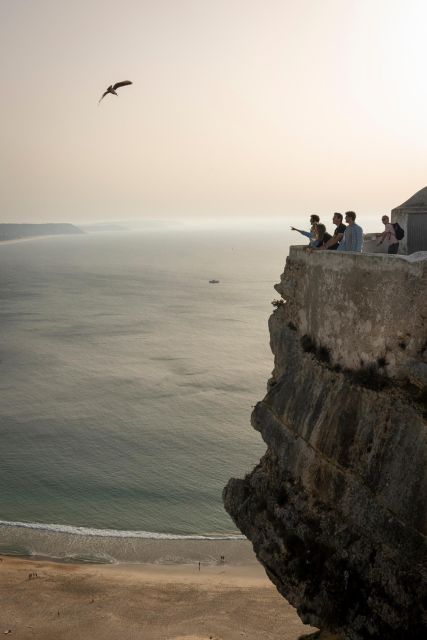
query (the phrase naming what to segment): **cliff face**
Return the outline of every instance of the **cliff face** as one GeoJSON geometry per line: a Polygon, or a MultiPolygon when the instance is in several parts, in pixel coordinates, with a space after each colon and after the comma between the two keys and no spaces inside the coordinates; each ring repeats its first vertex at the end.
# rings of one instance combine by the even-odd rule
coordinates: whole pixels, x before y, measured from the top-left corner
{"type": "Polygon", "coordinates": [[[349,639],[414,640],[425,636],[422,607],[425,602],[426,519],[425,504],[426,489],[427,311],[427,253],[410,256],[349,255],[324,252],[308,255],[299,247],[292,247],[278,290],[284,300],[269,319],[270,333],[275,362],[266,397],[255,406],[251,423],[262,435],[268,450],[257,467],[243,480],[231,479],[224,491],[224,505],[242,532],[252,541],[255,552],[281,594],[297,608],[303,622],[336,632],[349,639]]]}

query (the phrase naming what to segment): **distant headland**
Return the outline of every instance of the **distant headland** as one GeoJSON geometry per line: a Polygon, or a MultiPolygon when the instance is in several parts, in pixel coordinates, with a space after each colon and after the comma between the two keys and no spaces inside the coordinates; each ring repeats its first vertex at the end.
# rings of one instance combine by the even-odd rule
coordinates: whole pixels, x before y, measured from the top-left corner
{"type": "Polygon", "coordinates": [[[24,224],[0,223],[0,242],[44,236],[71,234],[80,234],[84,233],[80,228],[68,223],[24,224]]]}

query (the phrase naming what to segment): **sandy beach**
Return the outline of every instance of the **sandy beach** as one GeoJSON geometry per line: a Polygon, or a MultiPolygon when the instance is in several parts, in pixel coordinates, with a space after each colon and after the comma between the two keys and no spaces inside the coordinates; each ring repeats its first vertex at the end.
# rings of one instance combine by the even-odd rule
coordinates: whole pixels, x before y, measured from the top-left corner
{"type": "Polygon", "coordinates": [[[42,638],[46,640],[88,639],[201,640],[297,640],[301,635],[315,630],[302,624],[294,609],[279,595],[260,565],[200,565],[164,565],[142,564],[86,565],[56,563],[39,560],[35,561],[1,556],[0,561],[0,633],[18,639],[42,638]]]}

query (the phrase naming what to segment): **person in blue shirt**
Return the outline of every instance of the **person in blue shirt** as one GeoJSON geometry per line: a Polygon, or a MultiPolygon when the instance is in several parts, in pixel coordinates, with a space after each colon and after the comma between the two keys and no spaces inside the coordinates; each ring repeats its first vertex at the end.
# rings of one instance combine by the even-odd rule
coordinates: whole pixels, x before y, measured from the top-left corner
{"type": "Polygon", "coordinates": [[[352,211],[347,211],[345,214],[345,221],[347,225],[342,239],[338,247],[337,251],[342,252],[342,251],[349,252],[361,252],[363,244],[363,229],[355,223],[356,213],[352,211]]]}
{"type": "Polygon", "coordinates": [[[313,214],[310,217],[310,231],[301,230],[291,226],[291,230],[294,230],[307,237],[310,239],[309,246],[314,247],[317,241],[315,230],[317,225],[320,221],[319,215],[313,214]]]}

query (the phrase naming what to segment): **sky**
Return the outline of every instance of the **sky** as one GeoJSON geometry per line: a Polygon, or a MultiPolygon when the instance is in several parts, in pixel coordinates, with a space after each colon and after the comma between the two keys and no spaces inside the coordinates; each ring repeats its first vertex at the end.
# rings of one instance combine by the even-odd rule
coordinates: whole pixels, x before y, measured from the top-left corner
{"type": "Polygon", "coordinates": [[[427,185],[427,84],[425,74],[427,55],[427,3],[423,0],[105,0],[0,0],[0,65],[2,81],[0,108],[0,222],[86,222],[148,219],[289,216],[306,220],[307,214],[350,210],[382,216],[427,185]],[[133,85],[119,89],[119,97],[109,95],[98,105],[98,100],[108,84],[131,79],[133,85]]]}

